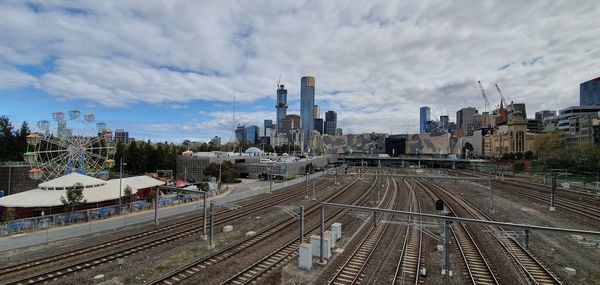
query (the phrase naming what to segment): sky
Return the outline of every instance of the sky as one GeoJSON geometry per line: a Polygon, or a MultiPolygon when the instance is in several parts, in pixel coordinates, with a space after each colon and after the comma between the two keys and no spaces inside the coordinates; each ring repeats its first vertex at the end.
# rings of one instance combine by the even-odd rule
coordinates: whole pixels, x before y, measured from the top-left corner
{"type": "Polygon", "coordinates": [[[288,90],[289,113],[299,113],[300,77],[310,75],[316,78],[316,104],[321,106],[321,117],[328,109],[338,112],[338,125],[347,133],[381,132],[386,133],[418,133],[419,107],[430,105],[433,117],[448,113],[452,121],[460,108],[471,106],[483,111],[484,103],[477,81],[481,81],[492,105],[499,105],[499,96],[493,84],[498,84],[509,101],[526,103],[529,118],[536,111],[544,109],[556,110],[579,103],[579,84],[600,76],[600,5],[595,1],[287,1],[63,1],[59,0],[37,1],[0,1],[0,115],[6,115],[16,124],[26,121],[33,125],[40,120],[52,120],[51,112],[75,110],[93,114],[111,129],[124,128],[136,139],[178,142],[185,140],[204,141],[216,135],[227,141],[232,135],[232,100],[236,97],[236,122],[261,125],[264,119],[275,119],[276,90],[279,77],[288,90]]]}

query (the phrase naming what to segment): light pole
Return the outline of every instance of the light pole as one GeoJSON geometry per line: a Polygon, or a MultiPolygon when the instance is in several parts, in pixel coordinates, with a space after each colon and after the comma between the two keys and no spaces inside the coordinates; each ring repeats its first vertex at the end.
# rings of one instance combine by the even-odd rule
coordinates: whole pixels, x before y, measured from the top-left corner
{"type": "Polygon", "coordinates": [[[125,163],[123,163],[123,159],[121,156],[120,163],[120,169],[119,188],[119,199],[118,208],[119,216],[122,212],[121,204],[122,196],[122,182],[123,170],[123,166],[128,165],[125,163]]]}

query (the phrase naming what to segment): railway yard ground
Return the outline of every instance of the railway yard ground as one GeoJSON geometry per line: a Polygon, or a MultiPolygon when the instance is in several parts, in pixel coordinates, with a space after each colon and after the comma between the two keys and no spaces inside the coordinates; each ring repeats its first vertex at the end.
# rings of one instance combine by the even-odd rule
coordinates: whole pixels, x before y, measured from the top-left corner
{"type": "Polygon", "coordinates": [[[202,210],[163,220],[159,226],[147,223],[5,252],[0,260],[0,284],[428,284],[572,284],[600,284],[600,235],[549,231],[532,229],[527,233],[520,228],[455,222],[446,228],[441,220],[427,217],[412,217],[382,213],[374,217],[372,212],[329,207],[321,208],[323,202],[437,215],[441,214],[484,221],[492,221],[595,232],[600,231],[600,201],[597,196],[571,192],[560,188],[556,193],[555,211],[550,211],[550,187],[516,179],[492,180],[492,191],[485,175],[462,170],[373,167],[348,167],[348,174],[329,174],[268,194],[262,194],[230,203],[242,207],[217,206],[214,215],[214,245],[210,246],[202,231],[202,210]],[[331,249],[331,257],[320,263],[317,250],[313,249],[312,270],[299,269],[299,248],[302,243],[310,243],[311,236],[319,237],[321,217],[327,230],[335,223],[342,223],[342,235],[331,249]],[[304,207],[304,232],[300,239],[299,207],[304,207]],[[448,241],[448,261],[444,260],[444,240],[448,241]],[[441,212],[435,206],[441,199],[445,208],[441,212]],[[451,274],[441,274],[446,263],[451,274]],[[440,179],[449,176],[461,179],[440,179]]]}

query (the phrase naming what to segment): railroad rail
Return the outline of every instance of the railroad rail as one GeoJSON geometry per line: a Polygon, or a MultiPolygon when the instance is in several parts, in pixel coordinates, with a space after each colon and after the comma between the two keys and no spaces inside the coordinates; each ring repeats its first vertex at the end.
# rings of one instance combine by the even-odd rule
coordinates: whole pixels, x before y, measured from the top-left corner
{"type": "MultiPolygon", "coordinates": [[[[254,282],[287,262],[297,256],[299,246],[302,242],[299,237],[281,247],[277,250],[270,254],[223,282],[220,284],[249,284],[254,282]]],[[[328,226],[343,216],[348,210],[342,209],[338,209],[334,214],[329,216],[325,221],[328,226]]],[[[353,200],[351,204],[361,203],[366,198],[377,183],[377,179],[375,179],[373,184],[371,184],[368,190],[363,192],[360,196],[353,200]]],[[[318,224],[309,229],[307,236],[309,236],[318,232],[320,225],[318,224]]]]}
{"type": "MultiPolygon", "coordinates": [[[[460,252],[470,280],[471,284],[499,284],[499,283],[489,263],[483,254],[472,235],[464,224],[453,224],[451,227],[451,232],[456,242],[456,244],[460,252]]],[[[426,184],[419,181],[415,182],[435,201],[442,198],[426,185],[431,185],[452,199],[454,197],[448,194],[446,190],[433,183],[426,184]]],[[[447,203],[445,203],[447,209],[456,215],[456,211],[447,203]]]]}
{"type": "MultiPolygon", "coordinates": [[[[253,236],[236,243],[214,253],[192,262],[163,276],[158,279],[151,282],[148,284],[174,284],[183,282],[197,273],[213,265],[224,261],[259,242],[266,239],[279,231],[296,223],[294,219],[290,218],[283,221],[260,232],[253,236]]],[[[360,180],[356,179],[347,185],[341,190],[330,196],[325,200],[332,200],[340,196],[355,185],[360,180]]],[[[305,211],[305,215],[308,215],[318,210],[318,205],[314,205],[305,211]]]]}
{"type": "MultiPolygon", "coordinates": [[[[350,284],[359,283],[362,279],[362,273],[365,267],[370,260],[375,250],[379,244],[389,224],[387,222],[382,226],[373,225],[365,236],[342,266],[338,269],[333,278],[328,281],[328,284],[350,284]]],[[[388,200],[390,202],[385,206],[388,208],[396,206],[398,191],[398,186],[396,180],[392,179],[394,186],[393,198],[388,200]]],[[[378,219],[379,221],[385,218],[389,218],[391,215],[381,215],[378,219]]]]}
{"type": "MultiPolygon", "coordinates": [[[[199,226],[194,224],[200,221],[204,218],[196,218],[171,225],[129,236],[122,239],[115,240],[52,256],[0,269],[4,281],[7,275],[16,276],[20,279],[6,284],[36,284],[43,283],[96,267],[103,264],[180,239],[194,235],[202,231],[199,226]],[[63,266],[27,277],[19,276],[24,271],[31,271],[36,268],[62,262],[66,259],[74,259],[79,257],[85,259],[74,264],[63,266]],[[123,245],[123,241],[127,243],[138,242],[120,249],[114,249],[123,245]],[[89,255],[96,252],[100,252],[98,256],[89,259],[89,255]],[[169,233],[165,236],[155,237],[162,233],[169,233]],[[176,229],[181,231],[173,233],[176,229]],[[148,240],[151,236],[156,238],[148,240]]],[[[216,224],[222,224],[286,201],[304,195],[304,185],[299,185],[296,190],[281,192],[268,199],[251,202],[238,210],[226,210],[216,213],[216,224]]],[[[332,183],[326,180],[315,187],[324,188],[332,183]]]]}
{"type": "MultiPolygon", "coordinates": [[[[503,228],[490,228],[492,236],[513,259],[518,264],[520,268],[534,284],[562,284],[562,282],[545,266],[518,242],[512,237],[501,238],[498,236],[502,233],[494,233],[498,231],[504,232],[503,228]]],[[[462,207],[473,217],[477,219],[492,220],[476,207],[464,199],[458,198],[447,190],[434,183],[428,183],[438,189],[455,202],[462,207]]],[[[507,236],[506,234],[502,234],[502,236],[507,236]]]]}
{"type": "MultiPolygon", "coordinates": [[[[419,284],[420,280],[419,279],[420,275],[422,247],[423,247],[422,230],[410,223],[420,222],[410,216],[409,220],[409,224],[406,228],[405,238],[403,244],[400,257],[397,263],[392,281],[392,285],[399,284],[405,284],[404,280],[410,280],[414,281],[413,284],[419,284]]],[[[414,189],[403,179],[404,184],[410,191],[410,202],[409,211],[414,211],[421,212],[421,206],[414,189]]]]}

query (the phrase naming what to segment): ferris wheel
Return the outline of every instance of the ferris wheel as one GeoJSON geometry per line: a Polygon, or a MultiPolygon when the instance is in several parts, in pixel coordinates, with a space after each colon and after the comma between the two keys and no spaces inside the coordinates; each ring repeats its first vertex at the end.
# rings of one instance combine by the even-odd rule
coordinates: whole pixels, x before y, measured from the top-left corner
{"type": "Polygon", "coordinates": [[[111,139],[112,134],[104,122],[95,122],[95,114],[83,114],[78,110],[70,110],[66,117],[64,112],[52,112],[52,121],[42,120],[37,122],[37,131],[27,136],[28,149],[24,156],[25,161],[29,163],[31,169],[28,174],[32,179],[46,181],[72,173],[77,173],[104,179],[108,179],[108,170],[115,165],[114,156],[116,152],[116,148],[111,139]]]}

